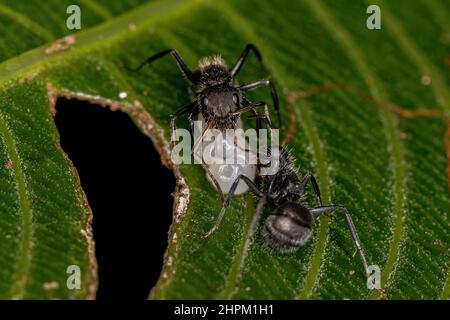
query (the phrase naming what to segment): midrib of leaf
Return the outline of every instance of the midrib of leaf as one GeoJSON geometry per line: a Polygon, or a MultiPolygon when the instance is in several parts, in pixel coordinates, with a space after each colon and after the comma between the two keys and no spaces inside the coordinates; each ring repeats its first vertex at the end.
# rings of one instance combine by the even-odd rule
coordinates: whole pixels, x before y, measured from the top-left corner
{"type": "MultiPolygon", "coordinates": [[[[380,109],[380,115],[383,122],[383,126],[388,144],[388,149],[393,177],[394,190],[393,194],[394,198],[394,209],[393,238],[391,242],[387,260],[383,269],[381,279],[381,284],[383,288],[392,276],[395,263],[399,255],[401,241],[404,234],[404,209],[406,193],[405,170],[403,165],[404,157],[402,147],[399,136],[399,132],[395,118],[388,110],[380,109]]],[[[359,46],[357,46],[349,32],[346,31],[334,17],[326,6],[320,0],[307,0],[306,2],[321,23],[328,31],[336,41],[341,46],[363,78],[370,91],[372,97],[378,101],[388,101],[387,96],[383,90],[377,77],[370,69],[359,46]]]]}
{"type": "MultiPolygon", "coordinates": [[[[226,13],[225,16],[229,21],[231,26],[249,42],[255,43],[265,57],[264,64],[270,72],[287,92],[292,92],[283,79],[285,78],[281,72],[282,68],[277,63],[275,57],[271,54],[271,50],[258,40],[258,37],[250,23],[242,16],[226,3],[221,1],[217,3],[221,10],[226,13]]],[[[325,204],[330,201],[330,191],[328,170],[328,166],[325,154],[321,146],[320,139],[316,130],[311,116],[305,108],[304,112],[304,116],[298,118],[304,129],[312,149],[312,156],[313,160],[316,165],[316,170],[323,199],[325,204]]],[[[308,297],[315,284],[325,252],[325,248],[328,237],[328,232],[329,218],[323,215],[320,219],[320,224],[315,239],[315,247],[311,259],[308,272],[302,290],[296,297],[300,299],[308,297]]],[[[240,262],[235,260],[235,264],[240,262]]]]}
{"type": "Polygon", "coordinates": [[[30,266],[30,262],[32,257],[32,240],[33,234],[31,205],[27,193],[27,186],[25,176],[21,165],[22,163],[12,134],[10,133],[2,115],[0,113],[0,135],[3,139],[7,154],[12,163],[12,169],[16,183],[22,221],[20,246],[18,252],[15,272],[12,278],[12,284],[10,294],[13,299],[19,299],[23,297],[25,287],[30,266]]]}
{"type": "Polygon", "coordinates": [[[170,20],[200,4],[202,0],[189,1],[175,0],[170,0],[163,2],[154,2],[140,6],[118,17],[108,21],[94,28],[76,33],[76,43],[68,50],[47,54],[45,50],[48,45],[44,45],[7,60],[0,64],[0,88],[5,86],[10,81],[19,78],[26,74],[35,74],[39,72],[48,65],[50,65],[69,57],[79,57],[89,51],[97,50],[101,48],[105,47],[114,42],[143,30],[147,27],[158,22],[170,20]],[[136,25],[136,31],[132,34],[129,28],[130,23],[136,25]]]}
{"type": "Polygon", "coordinates": [[[4,15],[10,18],[20,24],[25,28],[32,32],[43,39],[48,41],[53,39],[54,37],[52,33],[37,23],[35,22],[25,15],[12,9],[7,6],[0,4],[0,15],[4,15]]]}
{"type": "MultiPolygon", "coordinates": [[[[302,125],[304,128],[307,139],[312,142],[311,144],[313,149],[312,153],[317,166],[317,174],[322,179],[326,179],[326,183],[321,184],[321,190],[323,194],[324,204],[327,204],[330,200],[330,195],[328,181],[328,174],[326,157],[320,142],[319,136],[313,124],[311,113],[307,103],[303,100],[300,105],[302,110],[302,116],[300,116],[298,108],[295,108],[296,115],[298,119],[302,119],[302,125]],[[326,188],[322,188],[325,184],[326,188]]],[[[303,287],[300,292],[297,293],[296,298],[299,299],[305,299],[309,298],[316,283],[322,262],[324,258],[326,244],[328,237],[328,228],[330,220],[327,216],[323,215],[321,218],[317,238],[313,255],[310,263],[309,270],[306,276],[303,287]]]]}
{"type": "MultiPolygon", "coordinates": [[[[443,76],[439,71],[416,44],[402,26],[395,15],[388,9],[382,0],[376,0],[379,6],[383,8],[383,15],[387,18],[383,20],[388,27],[387,29],[395,39],[405,54],[421,73],[429,75],[432,80],[431,86],[434,93],[437,103],[442,110],[447,114],[450,109],[450,91],[443,76]]],[[[439,2],[433,1],[425,1],[444,29],[449,30],[449,24],[445,14],[446,10],[440,6],[439,2]]],[[[447,272],[447,278],[440,297],[442,299],[448,299],[450,296],[450,269],[447,272]]]]}

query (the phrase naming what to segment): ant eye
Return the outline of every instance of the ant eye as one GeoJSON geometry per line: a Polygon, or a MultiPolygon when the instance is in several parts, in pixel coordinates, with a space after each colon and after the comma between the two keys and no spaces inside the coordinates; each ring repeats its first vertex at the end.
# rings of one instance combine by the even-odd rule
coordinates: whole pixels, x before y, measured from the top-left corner
{"type": "Polygon", "coordinates": [[[239,98],[237,94],[233,94],[233,102],[236,104],[238,104],[239,100],[239,98]]]}
{"type": "Polygon", "coordinates": [[[201,100],[201,104],[206,107],[208,105],[209,101],[207,97],[203,97],[201,100]]]}

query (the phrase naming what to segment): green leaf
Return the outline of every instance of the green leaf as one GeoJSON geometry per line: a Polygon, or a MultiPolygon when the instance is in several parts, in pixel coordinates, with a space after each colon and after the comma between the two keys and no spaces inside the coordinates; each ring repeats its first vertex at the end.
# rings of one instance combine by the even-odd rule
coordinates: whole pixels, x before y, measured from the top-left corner
{"type": "MultiPolygon", "coordinates": [[[[366,25],[368,3],[345,1],[176,1],[53,1],[39,2],[1,0],[0,5],[0,146],[0,298],[93,298],[95,293],[97,274],[90,224],[91,213],[74,167],[59,146],[59,136],[52,117],[55,98],[62,96],[83,99],[127,112],[141,130],[152,138],[163,159],[174,171],[178,179],[173,223],[169,233],[170,242],[161,276],[150,297],[157,299],[197,298],[290,299],[316,298],[325,299],[446,299],[450,296],[448,251],[450,202],[448,184],[450,81],[449,65],[450,23],[449,5],[443,1],[370,1],[381,8],[382,30],[367,30],[366,25]],[[325,202],[345,204],[351,213],[370,263],[381,267],[383,293],[367,290],[364,273],[342,216],[320,218],[315,225],[313,240],[293,254],[283,255],[266,249],[259,234],[250,247],[241,281],[237,283],[245,238],[256,204],[249,194],[234,198],[220,229],[208,240],[202,238],[221,208],[220,198],[208,182],[200,166],[190,165],[175,166],[170,163],[168,146],[170,114],[189,101],[187,85],[170,59],[160,61],[136,74],[125,72],[123,65],[137,65],[149,55],[164,48],[176,48],[192,69],[201,57],[219,53],[232,65],[246,43],[253,43],[260,49],[269,74],[264,74],[254,58],[249,58],[239,75],[239,82],[270,76],[281,95],[282,119],[291,136],[289,144],[301,173],[312,172],[317,177],[325,202]],[[82,15],[82,29],[61,43],[48,42],[71,34],[65,24],[68,4],[80,4],[82,15]],[[66,267],[79,264],[82,276],[81,290],[66,290],[66,267]],[[127,99],[119,99],[119,92],[127,92],[127,99]]],[[[270,99],[263,89],[249,95],[257,100],[270,99]]]]}

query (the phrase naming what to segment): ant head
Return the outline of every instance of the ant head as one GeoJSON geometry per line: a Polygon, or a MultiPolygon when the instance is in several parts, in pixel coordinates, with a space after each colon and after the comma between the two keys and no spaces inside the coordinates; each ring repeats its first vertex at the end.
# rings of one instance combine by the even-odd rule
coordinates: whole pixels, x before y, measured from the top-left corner
{"type": "Polygon", "coordinates": [[[239,92],[237,89],[227,85],[218,85],[220,86],[209,87],[205,89],[198,95],[198,99],[202,113],[206,118],[213,118],[217,120],[225,119],[230,117],[230,114],[236,112],[239,108],[241,101],[241,97],[239,92]]]}
{"type": "Polygon", "coordinates": [[[267,218],[266,225],[265,223],[264,237],[268,246],[273,249],[283,252],[292,252],[302,245],[310,238],[312,231],[312,226],[313,218],[308,208],[307,208],[296,202],[289,201],[276,208],[275,212],[267,218]]]}

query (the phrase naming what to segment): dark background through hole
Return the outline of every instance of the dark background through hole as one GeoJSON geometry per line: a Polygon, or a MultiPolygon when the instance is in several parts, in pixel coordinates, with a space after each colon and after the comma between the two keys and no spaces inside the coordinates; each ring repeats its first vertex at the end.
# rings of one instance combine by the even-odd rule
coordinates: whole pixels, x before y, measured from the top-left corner
{"type": "Polygon", "coordinates": [[[172,172],[161,165],[160,158],[150,139],[141,133],[129,117],[123,112],[110,110],[100,106],[77,100],[58,99],[56,108],[57,112],[55,120],[61,139],[61,146],[75,165],[81,180],[82,186],[93,212],[93,228],[96,247],[96,255],[99,268],[99,284],[97,299],[146,299],[150,290],[155,284],[161,271],[163,254],[167,246],[167,233],[171,222],[172,208],[172,193],[175,187],[175,180],[172,172]]]}

